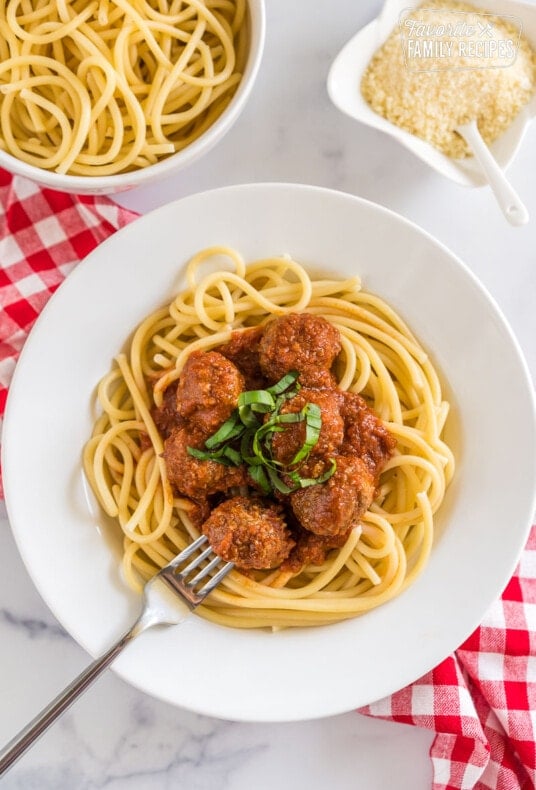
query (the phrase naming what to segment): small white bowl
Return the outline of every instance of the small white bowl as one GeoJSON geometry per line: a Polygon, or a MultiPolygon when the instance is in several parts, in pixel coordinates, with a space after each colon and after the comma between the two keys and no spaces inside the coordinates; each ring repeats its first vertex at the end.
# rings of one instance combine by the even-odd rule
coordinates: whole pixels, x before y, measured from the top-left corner
{"type": "MultiPolygon", "coordinates": [[[[362,123],[391,135],[441,174],[464,186],[482,186],[488,183],[474,157],[457,160],[448,157],[427,142],[395,125],[372,110],[361,94],[360,85],[363,74],[372,57],[397,25],[401,12],[409,7],[407,0],[387,0],[380,15],[356,34],[343,48],[334,60],[328,76],[327,87],[330,99],[339,110],[362,123]]],[[[528,124],[536,117],[536,95],[522,110],[504,133],[490,145],[490,149],[501,168],[506,169],[517,153],[528,124]]],[[[471,0],[471,4],[489,13],[519,17],[522,23],[522,33],[536,50],[536,6],[513,0],[471,0]]]]}
{"type": "Polygon", "coordinates": [[[248,58],[242,79],[234,96],[222,114],[202,135],[184,149],[155,164],[129,172],[106,176],[81,176],[55,173],[26,163],[0,149],[0,167],[15,174],[22,175],[43,186],[65,192],[79,194],[111,194],[120,192],[158,180],[189,165],[212,149],[227,133],[242,111],[251,92],[258,72],[263,52],[265,36],[265,13],[264,0],[248,0],[250,37],[248,58]]]}

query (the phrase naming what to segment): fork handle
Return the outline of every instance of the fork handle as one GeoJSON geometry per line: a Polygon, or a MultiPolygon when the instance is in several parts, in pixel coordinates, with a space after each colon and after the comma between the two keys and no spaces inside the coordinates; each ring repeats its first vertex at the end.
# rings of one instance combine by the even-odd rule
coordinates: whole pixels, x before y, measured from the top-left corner
{"type": "Polygon", "coordinates": [[[126,633],[107,651],[99,658],[94,661],[68,686],[54,699],[0,751],[0,777],[9,770],[13,765],[38,739],[107,668],[122,651],[131,640],[153,623],[139,621],[126,633]]]}

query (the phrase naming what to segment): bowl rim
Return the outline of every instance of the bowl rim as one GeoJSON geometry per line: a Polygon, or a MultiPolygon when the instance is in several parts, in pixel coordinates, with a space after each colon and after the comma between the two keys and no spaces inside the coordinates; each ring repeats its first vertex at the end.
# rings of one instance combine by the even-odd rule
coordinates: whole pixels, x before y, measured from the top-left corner
{"type": "Polygon", "coordinates": [[[184,149],[152,165],[129,172],[103,176],[86,176],[67,174],[61,174],[24,162],[6,151],[0,149],[0,166],[14,175],[20,175],[48,188],[79,194],[111,193],[128,189],[145,184],[165,176],[174,170],[184,168],[209,151],[229,130],[240,114],[251,92],[259,70],[264,48],[266,33],[266,21],[265,0],[246,0],[249,12],[250,32],[250,48],[243,76],[236,91],[229,104],[218,118],[203,134],[184,149]]]}

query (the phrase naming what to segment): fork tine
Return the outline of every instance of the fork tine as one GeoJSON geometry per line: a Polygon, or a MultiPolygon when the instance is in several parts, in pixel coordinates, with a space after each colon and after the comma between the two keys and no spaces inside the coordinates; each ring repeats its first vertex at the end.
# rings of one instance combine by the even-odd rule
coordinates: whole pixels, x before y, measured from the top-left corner
{"type": "MultiPolygon", "coordinates": [[[[194,554],[208,543],[208,538],[203,534],[186,548],[169,563],[160,570],[157,576],[179,595],[192,610],[196,608],[230,571],[234,567],[234,563],[228,562],[200,589],[196,591],[195,587],[201,580],[205,578],[223,561],[221,557],[217,556],[210,545],[192,558],[194,554]],[[198,571],[192,579],[188,581],[188,576],[194,570],[198,571]],[[191,561],[183,568],[179,567],[187,560],[191,561]],[[204,567],[199,567],[205,560],[209,560],[204,567]]],[[[146,586],[146,590],[151,584],[150,580],[146,586]]]]}
{"type": "Polygon", "coordinates": [[[190,544],[181,552],[165,567],[168,568],[174,568],[186,560],[206,543],[209,539],[204,535],[202,535],[190,544]]]}
{"type": "Polygon", "coordinates": [[[180,577],[181,575],[185,581],[187,576],[200,565],[200,563],[208,557],[214,552],[210,546],[200,554],[192,559],[192,560],[185,568],[180,571],[180,577]]]}
{"type": "Polygon", "coordinates": [[[217,586],[234,567],[234,563],[228,561],[220,570],[220,571],[213,576],[208,583],[202,587],[199,592],[199,596],[205,597],[217,586]]]}
{"type": "Polygon", "coordinates": [[[215,556],[204,568],[199,571],[196,575],[189,583],[190,586],[194,586],[203,578],[207,575],[222,561],[219,556],[215,556]]]}

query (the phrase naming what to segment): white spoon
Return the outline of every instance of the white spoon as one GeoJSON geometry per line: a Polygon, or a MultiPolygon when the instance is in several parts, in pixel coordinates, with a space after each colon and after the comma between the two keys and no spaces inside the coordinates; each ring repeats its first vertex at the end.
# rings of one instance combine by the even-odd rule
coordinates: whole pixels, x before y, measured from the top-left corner
{"type": "Polygon", "coordinates": [[[529,221],[528,211],[515,191],[508,181],[503,171],[489,150],[478,129],[476,120],[456,127],[456,131],[464,138],[471,149],[474,156],[481,166],[490,186],[505,217],[513,226],[522,226],[529,221]]]}

